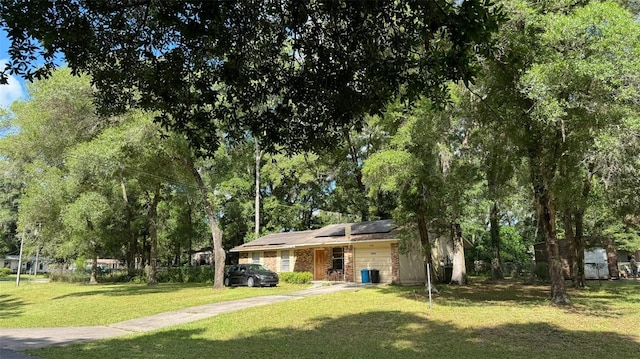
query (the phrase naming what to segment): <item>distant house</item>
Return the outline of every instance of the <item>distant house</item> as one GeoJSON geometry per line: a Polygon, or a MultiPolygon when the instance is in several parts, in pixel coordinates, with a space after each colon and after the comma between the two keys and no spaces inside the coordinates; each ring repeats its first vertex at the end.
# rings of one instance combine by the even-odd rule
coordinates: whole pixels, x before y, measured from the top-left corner
{"type": "MultiPolygon", "coordinates": [[[[380,220],[367,222],[334,224],[316,230],[276,233],[265,236],[231,249],[230,251],[239,253],[239,263],[259,263],[276,272],[304,271],[313,273],[313,280],[339,280],[349,282],[362,282],[364,273],[366,281],[369,270],[375,270],[380,278],[370,278],[377,279],[382,283],[394,283],[406,285],[422,283],[426,280],[425,264],[418,239],[403,244],[414,247],[405,254],[400,253],[399,246],[400,241],[399,230],[392,220],[380,220]]],[[[451,258],[447,253],[449,247],[445,244],[441,244],[436,252],[443,258],[451,258]]]]}
{"type": "MultiPolygon", "coordinates": [[[[97,258],[97,265],[101,270],[106,272],[109,271],[118,270],[123,268],[123,264],[120,260],[116,259],[108,258],[97,258]]],[[[87,268],[91,268],[93,264],[93,259],[89,259],[85,261],[85,265],[87,268]]]]}
{"type": "MultiPolygon", "coordinates": [[[[635,253],[636,259],[640,254],[640,250],[633,253],[622,251],[618,251],[613,244],[600,238],[586,238],[585,259],[585,279],[615,279],[620,278],[619,264],[629,261],[630,256],[635,253]]],[[[558,240],[560,256],[562,261],[564,275],[566,279],[570,278],[569,244],[567,240],[558,240]]],[[[535,255],[535,261],[547,263],[548,261],[545,242],[534,243],[535,255]]]]}
{"type": "Polygon", "coordinates": [[[189,252],[190,256],[190,264],[194,266],[203,265],[211,265],[212,261],[212,254],[211,247],[207,247],[209,248],[202,249],[195,251],[189,252]]]}
{"type": "MultiPolygon", "coordinates": [[[[33,274],[38,273],[46,273],[49,271],[48,260],[41,258],[36,258],[36,256],[32,256],[28,257],[22,257],[22,266],[21,273],[33,274]],[[37,268],[33,268],[36,266],[36,260],[37,262],[37,268]]],[[[4,259],[3,267],[10,268],[12,273],[18,273],[19,255],[6,255],[4,259]]]]}

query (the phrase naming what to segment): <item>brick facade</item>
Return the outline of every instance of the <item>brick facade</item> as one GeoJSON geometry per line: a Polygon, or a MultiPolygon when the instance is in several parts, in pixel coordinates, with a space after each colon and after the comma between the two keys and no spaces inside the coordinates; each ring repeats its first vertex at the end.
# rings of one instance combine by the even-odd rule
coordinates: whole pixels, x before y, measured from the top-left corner
{"type": "Polygon", "coordinates": [[[277,255],[277,251],[265,251],[263,254],[261,263],[270,270],[273,271],[278,271],[277,255]]]}
{"type": "Polygon", "coordinates": [[[344,247],[344,265],[345,277],[345,281],[350,282],[355,282],[354,269],[354,254],[353,256],[354,251],[352,246],[347,246],[349,247],[344,247]]]}
{"type": "MultiPolygon", "coordinates": [[[[324,267],[321,272],[326,273],[328,269],[333,267],[333,247],[326,247],[322,248],[314,248],[294,249],[292,260],[294,261],[292,270],[296,272],[307,272],[314,273],[314,251],[322,249],[324,252],[324,267]]],[[[342,280],[355,283],[356,279],[354,255],[355,251],[352,245],[343,247],[344,273],[344,277],[326,278],[321,279],[342,280]]],[[[279,271],[278,262],[278,251],[273,250],[261,252],[261,263],[272,271],[279,271]]],[[[399,278],[399,252],[397,243],[391,243],[391,250],[392,272],[392,282],[398,282],[399,278]]],[[[252,252],[239,252],[239,263],[243,264],[252,263],[252,252]]]]}
{"type": "Polygon", "coordinates": [[[296,272],[308,272],[313,273],[314,265],[314,254],[313,249],[295,249],[294,253],[295,257],[295,261],[294,270],[296,272]]]}
{"type": "Polygon", "coordinates": [[[392,243],[391,246],[391,251],[392,273],[392,283],[398,283],[400,277],[399,272],[400,265],[399,252],[399,247],[398,243],[392,243]]]}

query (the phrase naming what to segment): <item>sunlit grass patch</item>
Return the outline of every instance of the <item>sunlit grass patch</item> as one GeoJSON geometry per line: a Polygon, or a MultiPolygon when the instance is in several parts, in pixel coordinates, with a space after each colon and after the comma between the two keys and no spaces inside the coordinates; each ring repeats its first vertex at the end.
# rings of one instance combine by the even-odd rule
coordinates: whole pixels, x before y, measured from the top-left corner
{"type": "Polygon", "coordinates": [[[63,283],[25,283],[18,287],[10,283],[0,283],[0,328],[13,328],[104,325],[126,320],[198,305],[251,297],[283,293],[306,288],[304,285],[293,285],[284,283],[274,288],[249,288],[243,287],[214,290],[210,285],[198,284],[179,284],[165,283],[154,286],[139,284],[86,285],[63,283]]]}
{"type": "Polygon", "coordinates": [[[525,286],[513,283],[487,284],[458,287],[441,286],[441,294],[434,298],[434,306],[431,310],[423,287],[380,286],[291,301],[224,314],[201,321],[148,333],[65,347],[29,352],[43,358],[65,358],[89,355],[105,358],[200,358],[204,357],[227,358],[434,358],[578,358],[636,356],[640,348],[640,334],[631,331],[640,315],[640,303],[627,302],[626,293],[633,297],[634,290],[640,290],[640,285],[605,283],[599,288],[591,287],[584,290],[570,290],[575,307],[558,307],[550,304],[546,286],[525,286]],[[592,299],[618,311],[619,316],[594,315],[580,308],[592,299]]]}

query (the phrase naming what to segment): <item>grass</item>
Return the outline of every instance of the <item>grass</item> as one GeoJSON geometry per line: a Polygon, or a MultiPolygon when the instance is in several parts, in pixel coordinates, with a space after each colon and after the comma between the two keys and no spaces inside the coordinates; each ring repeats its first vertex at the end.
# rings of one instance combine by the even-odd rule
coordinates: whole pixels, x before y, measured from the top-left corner
{"type": "Polygon", "coordinates": [[[28,352],[43,358],[77,358],[86,356],[108,358],[321,358],[578,358],[636,357],[640,350],[640,332],[637,327],[640,316],[640,281],[591,283],[591,289],[569,291],[574,304],[568,308],[549,305],[547,286],[526,286],[513,282],[481,283],[460,287],[445,287],[435,300],[433,310],[429,309],[428,298],[421,287],[379,286],[286,302],[229,313],[192,323],[148,333],[28,352]]]}
{"type": "Polygon", "coordinates": [[[213,291],[210,284],[160,284],[156,286],[141,284],[83,285],[79,284],[24,282],[17,288],[14,282],[0,282],[0,328],[15,328],[104,325],[192,306],[244,298],[260,295],[267,295],[293,291],[309,287],[283,283],[274,288],[252,288],[240,287],[218,291],[213,291]]]}
{"type": "MultiPolygon", "coordinates": [[[[46,279],[45,275],[43,274],[38,274],[38,276],[35,276],[31,274],[21,274],[20,278],[21,284],[33,280],[41,280],[46,279]]],[[[4,277],[0,277],[0,283],[5,282],[12,282],[15,284],[17,278],[17,274],[8,274],[10,275],[4,277]]]]}

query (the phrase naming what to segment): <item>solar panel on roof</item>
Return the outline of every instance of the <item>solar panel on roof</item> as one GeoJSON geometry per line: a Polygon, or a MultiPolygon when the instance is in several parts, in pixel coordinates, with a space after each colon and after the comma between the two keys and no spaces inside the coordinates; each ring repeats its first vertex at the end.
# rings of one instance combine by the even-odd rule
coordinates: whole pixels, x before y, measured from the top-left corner
{"type": "Polygon", "coordinates": [[[338,225],[340,226],[331,227],[324,230],[317,234],[315,237],[328,237],[341,236],[345,236],[345,226],[343,225],[338,225]]]}
{"type": "Polygon", "coordinates": [[[358,223],[354,223],[351,227],[351,232],[353,235],[366,234],[383,233],[387,233],[391,231],[394,227],[392,220],[380,220],[378,221],[364,222],[358,223]]]}

